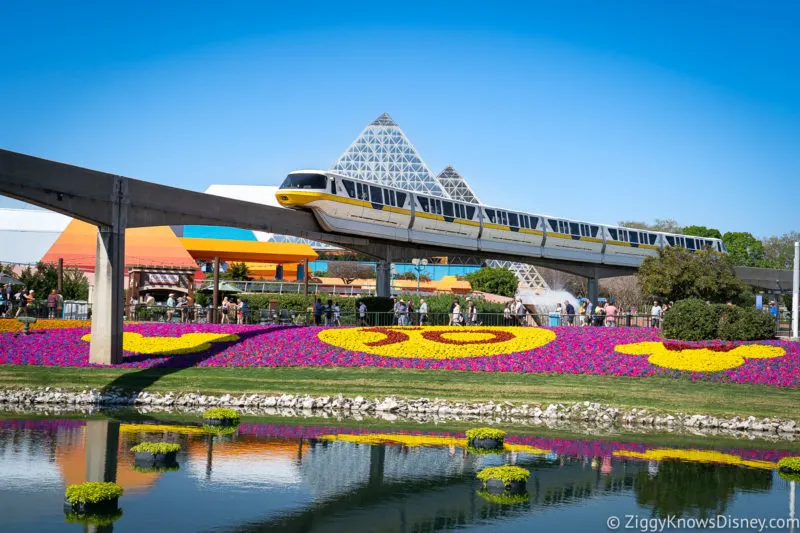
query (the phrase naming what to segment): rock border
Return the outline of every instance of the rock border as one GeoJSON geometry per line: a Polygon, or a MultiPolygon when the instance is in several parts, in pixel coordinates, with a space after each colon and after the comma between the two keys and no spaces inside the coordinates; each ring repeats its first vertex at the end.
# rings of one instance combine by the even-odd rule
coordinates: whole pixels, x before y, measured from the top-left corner
{"type": "Polygon", "coordinates": [[[400,417],[430,422],[449,420],[478,420],[490,423],[511,423],[556,425],[566,423],[616,429],[683,431],[697,434],[710,433],[750,434],[756,437],[777,437],[783,440],[800,440],[800,427],[795,420],[779,418],[734,417],[730,418],[699,414],[665,413],[642,409],[624,409],[589,401],[568,405],[559,404],[539,405],[516,405],[508,401],[479,403],[452,402],[436,398],[403,399],[394,396],[369,400],[362,396],[348,398],[341,395],[327,396],[250,394],[214,396],[197,393],[154,393],[148,392],[128,393],[116,390],[99,391],[88,387],[81,391],[47,387],[34,388],[0,389],[0,407],[76,408],[95,407],[127,407],[187,410],[192,411],[214,406],[244,408],[243,414],[297,416],[376,416],[391,421],[400,417]],[[288,410],[291,414],[279,413],[288,410]]]}

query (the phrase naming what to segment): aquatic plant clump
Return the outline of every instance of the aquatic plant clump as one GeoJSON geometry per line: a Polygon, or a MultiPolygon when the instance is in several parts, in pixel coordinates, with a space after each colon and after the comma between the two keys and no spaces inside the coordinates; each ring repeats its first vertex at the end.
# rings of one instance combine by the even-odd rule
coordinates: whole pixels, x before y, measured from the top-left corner
{"type": "Polygon", "coordinates": [[[165,454],[175,453],[181,450],[181,446],[179,444],[175,444],[162,442],[143,442],[131,448],[130,451],[136,453],[165,454]]]}
{"type": "Polygon", "coordinates": [[[220,426],[204,425],[203,429],[206,433],[218,436],[222,436],[229,435],[236,433],[239,427],[235,425],[231,426],[220,426]]]}
{"type": "Polygon", "coordinates": [[[109,501],[117,499],[123,494],[123,488],[118,484],[111,482],[88,482],[76,485],[70,485],[66,490],[65,497],[71,504],[95,504],[109,501]]]}
{"type": "Polygon", "coordinates": [[[65,521],[68,523],[79,523],[85,525],[91,525],[99,527],[107,526],[111,525],[120,518],[122,517],[123,513],[121,509],[116,509],[115,511],[108,513],[80,513],[70,512],[65,515],[65,521]]]}
{"type": "Polygon", "coordinates": [[[523,503],[527,503],[530,499],[528,492],[515,494],[505,492],[498,494],[494,494],[484,490],[480,490],[476,493],[488,502],[504,505],[511,505],[523,503]]]}
{"type": "Polygon", "coordinates": [[[488,467],[481,470],[476,477],[483,482],[485,486],[490,479],[496,479],[500,481],[506,486],[514,482],[519,482],[523,483],[527,481],[530,475],[530,471],[522,467],[505,465],[497,467],[488,467]]]}
{"type": "Polygon", "coordinates": [[[778,463],[778,468],[789,472],[800,473],[800,457],[786,457],[781,459],[778,463]]]}
{"type": "Polygon", "coordinates": [[[471,441],[477,439],[491,439],[496,440],[502,443],[505,437],[506,433],[505,431],[493,428],[483,427],[479,428],[474,428],[466,431],[466,438],[471,441]]]}
{"type": "Polygon", "coordinates": [[[227,420],[234,421],[240,419],[240,415],[238,411],[234,409],[226,408],[222,408],[216,407],[207,409],[204,413],[204,419],[209,420],[227,420]]]}
{"type": "Polygon", "coordinates": [[[172,465],[158,466],[144,467],[136,465],[133,466],[133,470],[140,473],[161,473],[179,471],[180,467],[177,463],[172,465]]]}

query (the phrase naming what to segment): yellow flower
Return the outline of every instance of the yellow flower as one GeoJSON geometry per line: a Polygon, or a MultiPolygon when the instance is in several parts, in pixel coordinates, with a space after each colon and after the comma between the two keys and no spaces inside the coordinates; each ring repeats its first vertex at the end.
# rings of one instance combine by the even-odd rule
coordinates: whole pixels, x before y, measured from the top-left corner
{"type": "Polygon", "coordinates": [[[349,350],[391,357],[434,358],[438,359],[488,356],[523,351],[540,347],[552,341],[557,335],[552,331],[538,328],[425,326],[427,327],[381,327],[330,329],[319,332],[318,338],[326,343],[349,350]]]}
{"type": "MultiPolygon", "coordinates": [[[[211,343],[218,342],[231,342],[239,340],[239,336],[231,334],[205,333],[188,333],[178,337],[145,337],[138,333],[123,332],[123,349],[130,352],[146,354],[171,355],[194,353],[204,351],[211,347],[211,343]]],[[[91,333],[80,338],[86,342],[91,340],[91,333]]]]}
{"type": "Polygon", "coordinates": [[[734,455],[711,450],[679,449],[652,449],[645,452],[640,452],[621,450],[615,451],[613,455],[619,457],[625,457],[646,460],[654,460],[659,461],[672,459],[693,462],[723,464],[728,465],[744,466],[761,469],[773,469],[777,467],[776,463],[767,461],[742,459],[741,457],[734,455]]]}
{"type": "MultiPolygon", "coordinates": [[[[91,322],[86,320],[63,320],[41,319],[37,319],[36,323],[30,325],[30,331],[38,330],[59,329],[90,327],[91,322]]],[[[19,332],[23,331],[23,324],[15,319],[0,319],[0,333],[11,332],[19,332]]]]}
{"type": "MultiPolygon", "coordinates": [[[[467,447],[467,438],[441,437],[433,435],[416,435],[375,433],[377,434],[363,434],[359,435],[347,434],[325,435],[318,438],[330,441],[341,441],[362,444],[376,445],[381,444],[399,444],[411,447],[422,446],[430,446],[434,447],[445,446],[467,447]]],[[[507,452],[518,452],[534,454],[547,454],[551,451],[527,445],[505,443],[502,449],[507,452]]]]}
{"type": "Polygon", "coordinates": [[[777,346],[755,344],[739,346],[729,351],[717,351],[706,348],[675,350],[668,350],[662,342],[641,342],[639,343],[615,346],[616,352],[632,355],[645,355],[650,354],[648,361],[652,364],[666,368],[689,371],[702,372],[715,372],[735,368],[744,364],[746,358],[773,358],[785,355],[785,350],[777,346]]]}
{"type": "Polygon", "coordinates": [[[120,432],[127,433],[139,433],[162,432],[170,432],[184,434],[204,434],[205,432],[202,427],[196,426],[173,425],[165,424],[120,424],[120,432]]]}

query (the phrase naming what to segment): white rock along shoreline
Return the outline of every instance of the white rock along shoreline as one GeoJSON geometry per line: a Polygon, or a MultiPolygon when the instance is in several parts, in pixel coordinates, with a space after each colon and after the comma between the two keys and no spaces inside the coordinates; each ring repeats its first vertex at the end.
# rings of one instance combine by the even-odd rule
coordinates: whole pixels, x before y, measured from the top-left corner
{"type": "Polygon", "coordinates": [[[129,407],[187,412],[199,412],[208,407],[220,406],[237,408],[250,415],[363,417],[372,416],[391,421],[399,417],[424,422],[455,420],[533,425],[567,423],[578,424],[584,429],[617,427],[629,430],[659,430],[687,432],[698,434],[725,434],[800,441],[800,424],[789,418],[724,417],[692,413],[668,413],[645,409],[623,408],[588,401],[574,404],[515,404],[507,401],[471,403],[424,398],[410,399],[395,397],[376,398],[333,396],[242,394],[207,395],[199,393],[174,393],[128,392],[85,388],[77,391],[50,387],[0,389],[0,410],[18,411],[32,408],[54,412],[92,407],[129,407]]]}

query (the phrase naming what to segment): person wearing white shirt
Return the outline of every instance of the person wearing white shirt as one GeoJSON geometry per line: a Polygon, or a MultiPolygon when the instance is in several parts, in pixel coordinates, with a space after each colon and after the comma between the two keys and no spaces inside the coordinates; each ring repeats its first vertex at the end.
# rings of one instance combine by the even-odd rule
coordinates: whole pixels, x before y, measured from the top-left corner
{"type": "Polygon", "coordinates": [[[656,328],[660,327],[660,321],[662,313],[662,308],[656,300],[651,309],[651,327],[656,328]]]}
{"type": "Polygon", "coordinates": [[[420,306],[418,311],[419,315],[419,326],[423,326],[427,319],[428,307],[427,303],[424,299],[420,299],[420,306]]]}

